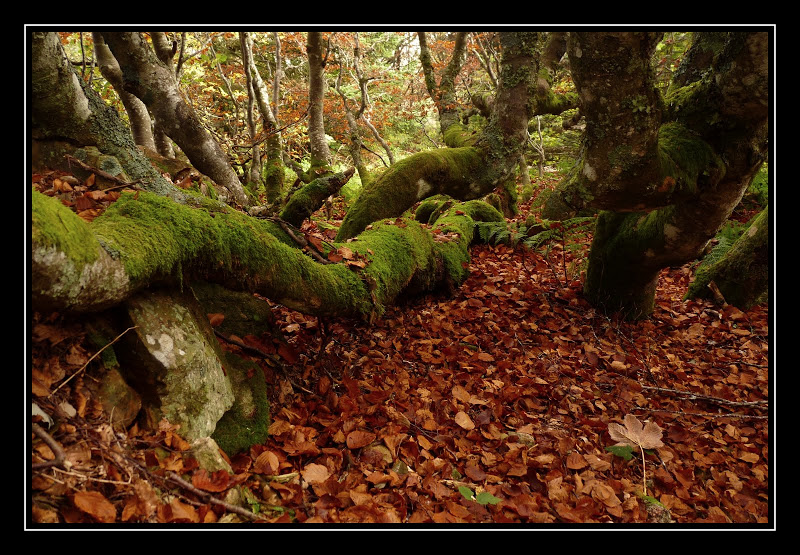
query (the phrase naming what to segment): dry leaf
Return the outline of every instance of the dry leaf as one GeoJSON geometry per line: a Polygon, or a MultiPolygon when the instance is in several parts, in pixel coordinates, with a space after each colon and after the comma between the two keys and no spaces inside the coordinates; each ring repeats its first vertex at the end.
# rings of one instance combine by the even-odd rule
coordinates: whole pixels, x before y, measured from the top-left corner
{"type": "Polygon", "coordinates": [[[644,425],[634,416],[630,414],[625,414],[624,421],[625,426],[615,423],[610,423],[608,427],[611,438],[619,443],[617,445],[629,445],[632,447],[639,447],[643,449],[651,449],[663,446],[661,439],[662,435],[662,431],[660,427],[653,422],[648,422],[644,425]]]}
{"type": "Polygon", "coordinates": [[[330,473],[326,466],[314,463],[310,463],[300,472],[304,480],[310,484],[323,483],[330,477],[330,473]]]}
{"type": "Polygon", "coordinates": [[[279,460],[276,454],[271,451],[265,451],[257,457],[254,466],[255,473],[271,475],[277,474],[279,466],[279,460]]]}
{"type": "Polygon", "coordinates": [[[376,436],[374,433],[356,430],[349,433],[346,440],[347,446],[351,449],[357,449],[365,446],[371,443],[375,440],[376,436]]]}
{"type": "Polygon", "coordinates": [[[96,521],[107,523],[115,522],[116,518],[116,509],[101,493],[93,491],[87,491],[85,492],[78,492],[74,495],[73,502],[77,508],[93,517],[96,521]]]}
{"type": "Polygon", "coordinates": [[[192,483],[196,488],[211,492],[221,492],[227,490],[231,485],[231,475],[225,470],[220,470],[210,473],[205,469],[201,469],[192,476],[192,483]]]}
{"type": "Polygon", "coordinates": [[[224,321],[225,317],[223,313],[212,313],[207,315],[211,326],[216,327],[220,325],[224,321]]]}
{"type": "Polygon", "coordinates": [[[455,422],[462,428],[467,430],[471,430],[475,428],[475,424],[467,414],[463,411],[459,411],[455,417],[455,422]]]}

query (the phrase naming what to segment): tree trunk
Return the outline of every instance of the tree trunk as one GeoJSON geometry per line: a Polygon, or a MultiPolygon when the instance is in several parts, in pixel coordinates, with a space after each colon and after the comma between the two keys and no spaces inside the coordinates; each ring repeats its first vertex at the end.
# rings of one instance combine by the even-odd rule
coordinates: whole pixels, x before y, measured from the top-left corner
{"type": "Polygon", "coordinates": [[[439,83],[437,84],[434,72],[432,57],[427,42],[427,36],[425,32],[418,32],[420,51],[420,60],[423,70],[427,89],[439,113],[440,127],[443,138],[448,129],[453,125],[459,123],[459,115],[457,107],[455,92],[455,80],[464,62],[468,32],[457,32],[450,60],[444,70],[439,83]]]}
{"type": "Polygon", "coordinates": [[[257,132],[254,114],[255,96],[255,85],[250,68],[255,66],[252,60],[252,48],[248,43],[246,34],[240,32],[240,45],[242,53],[242,57],[248,93],[248,102],[246,114],[246,118],[248,130],[252,145],[251,154],[252,158],[248,173],[248,186],[253,194],[258,196],[261,185],[261,157],[260,148],[257,141],[257,132]]]}
{"type": "Polygon", "coordinates": [[[311,169],[320,168],[330,172],[331,157],[325,133],[324,124],[323,107],[325,91],[324,68],[327,58],[323,58],[322,45],[322,32],[309,32],[307,38],[307,52],[309,68],[309,118],[308,131],[310,147],[311,169]]]}
{"type": "Polygon", "coordinates": [[[32,33],[32,79],[31,83],[32,103],[32,134],[34,141],[33,163],[54,168],[64,167],[64,153],[72,154],[78,146],[94,145],[103,153],[117,158],[129,178],[138,181],[140,187],[180,201],[184,201],[185,195],[155,169],[144,155],[137,149],[130,130],[119,117],[115,109],[107,106],[93,90],[81,82],[68,62],[56,33],[32,33]]]}
{"type": "MultiPolygon", "coordinates": [[[[276,115],[278,109],[277,100],[277,85],[273,89],[273,100],[274,108],[270,106],[268,90],[253,60],[252,53],[252,36],[248,33],[241,33],[243,48],[247,53],[245,62],[247,71],[253,83],[253,90],[258,107],[263,119],[264,129],[267,135],[265,154],[267,158],[264,179],[264,184],[267,202],[273,204],[279,200],[285,187],[285,174],[283,160],[283,150],[276,115]]],[[[279,69],[276,69],[275,84],[277,82],[279,69]]]]}
{"type": "Polygon", "coordinates": [[[105,32],[102,36],[122,68],[125,89],[133,93],[144,102],[169,137],[175,141],[196,169],[230,192],[233,200],[244,206],[250,205],[250,199],[219,145],[205,129],[191,107],[183,99],[171,69],[158,59],[139,33],[105,32]]]}
{"type": "MultiPolygon", "coordinates": [[[[544,217],[554,217],[558,203],[570,213],[585,206],[630,212],[600,214],[591,250],[584,291],[590,301],[610,311],[621,311],[629,318],[644,318],[651,313],[658,270],[695,260],[738,203],[765,157],[768,108],[768,33],[730,33],[719,51],[706,59],[709,64],[705,72],[693,71],[696,80],[673,88],[665,100],[657,95],[648,59],[658,37],[640,33],[573,33],[570,37],[570,59],[573,76],[588,123],[583,154],[579,164],[551,197],[544,217]],[[611,83],[606,75],[622,72],[625,78],[611,83]]],[[[700,33],[691,49],[710,44],[700,33]]],[[[701,58],[690,51],[689,57],[695,64],[701,58]]],[[[681,80],[689,73],[679,73],[681,80]]]]}
{"type": "Polygon", "coordinates": [[[761,212],[753,218],[745,232],[730,248],[720,260],[708,265],[703,264],[698,270],[694,280],[688,290],[685,298],[715,298],[714,286],[724,301],[746,311],[759,302],[767,292],[769,287],[770,272],[769,226],[768,207],[761,212]]]}
{"type": "Polygon", "coordinates": [[[123,104],[127,113],[134,139],[137,144],[156,152],[156,146],[152,129],[152,122],[146,106],[134,95],[124,90],[122,73],[116,60],[98,32],[92,33],[97,61],[102,74],[114,88],[123,104]]]}

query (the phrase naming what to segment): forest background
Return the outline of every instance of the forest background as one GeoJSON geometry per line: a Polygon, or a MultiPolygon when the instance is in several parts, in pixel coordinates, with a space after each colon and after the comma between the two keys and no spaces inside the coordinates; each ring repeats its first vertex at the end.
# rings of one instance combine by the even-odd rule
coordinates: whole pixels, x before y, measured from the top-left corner
{"type": "MultiPolygon", "coordinates": [[[[661,273],[653,317],[637,324],[592,310],[581,294],[594,221],[591,215],[533,233],[547,200],[579,158],[586,124],[577,106],[534,118],[513,192],[499,188],[489,200],[505,215],[503,226],[479,225],[467,281],[450,296],[434,293],[391,308],[371,325],[306,315],[275,303],[272,308],[284,339],[264,345],[264,337],[221,344],[243,356],[256,346],[271,390],[270,440],[227,459],[232,471],[211,477],[192,462],[174,429],[127,430],[126,438],[147,446],[122,453],[147,464],[126,463],[95,442],[109,441],[101,405],[84,386],[65,386],[61,401],[79,409],[62,424],[61,446],[79,465],[65,470],[49,464],[33,474],[33,515],[36,522],[207,522],[241,518],[283,523],[318,522],[654,522],[654,505],[663,508],[672,522],[769,524],[769,420],[764,417],[770,390],[768,296],[743,309],[712,299],[683,299],[700,262],[667,268],[661,273]],[[660,422],[665,434],[657,449],[612,450],[611,425],[633,414],[660,422]],[[219,501],[233,490],[248,492],[245,502],[219,501]],[[521,307],[535,312],[535,318],[514,319],[521,307]],[[173,472],[184,477],[183,484],[163,480],[173,472]],[[408,390],[423,398],[423,406],[410,402],[408,390]]],[[[323,122],[332,173],[356,169],[335,196],[329,196],[301,228],[307,239],[321,245],[334,240],[345,213],[362,191],[362,177],[426,150],[445,146],[443,114],[458,113],[469,132],[477,133],[487,121],[477,100],[497,93],[501,49],[496,32],[470,32],[446,107],[439,96],[459,42],[455,32],[429,32],[423,48],[416,32],[323,32],[323,122]],[[433,87],[425,78],[424,50],[434,73],[433,87]]],[[[272,85],[273,113],[284,151],[283,190],[273,199],[256,144],[268,144],[268,122],[260,120],[245,70],[240,32],[166,32],[176,52],[175,76],[184,97],[227,156],[240,181],[266,206],[291,196],[313,165],[309,132],[308,32],[253,33],[252,55],[266,81],[272,85]]],[[[47,377],[47,396],[33,392],[41,407],[71,370],[101,367],[83,323],[61,315],[36,313],[30,323],[35,378],[60,370],[62,378],[47,377]]],[[[765,163],[711,246],[706,256],[720,258],[769,202],[770,165],[765,163]]],[[[77,189],[62,173],[35,172],[33,187],[58,197],[88,222],[100,215],[115,197],[92,192],[92,183],[81,179],[77,189]]],[[[123,100],[94,64],[92,33],[61,32],[60,40],[78,75],[127,120],[123,100]]],[[[691,45],[691,31],[667,31],[651,56],[657,84],[665,91],[691,45]]],[[[567,98],[574,90],[570,72],[564,67],[552,74],[551,91],[567,98]]],[[[37,439],[33,452],[47,462],[59,459],[52,445],[37,439]]],[[[189,173],[174,181],[180,187],[201,189],[204,184],[189,173]]],[[[333,255],[356,267],[362,260],[340,247],[333,255]]]]}

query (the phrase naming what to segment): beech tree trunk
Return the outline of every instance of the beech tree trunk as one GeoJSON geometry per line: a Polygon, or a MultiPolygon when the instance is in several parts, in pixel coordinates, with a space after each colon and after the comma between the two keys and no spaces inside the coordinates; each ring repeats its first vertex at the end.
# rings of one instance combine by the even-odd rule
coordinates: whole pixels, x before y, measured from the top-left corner
{"type": "Polygon", "coordinates": [[[102,36],[122,68],[125,88],[144,102],[169,137],[175,141],[196,169],[209,177],[218,185],[228,190],[233,200],[243,206],[249,206],[251,202],[248,195],[219,145],[203,126],[194,111],[183,99],[171,68],[162,62],[144,40],[140,33],[104,32],[102,36]]]}
{"type": "Polygon", "coordinates": [[[156,152],[156,147],[152,127],[152,122],[146,106],[134,95],[124,89],[122,73],[119,65],[108,47],[105,43],[101,34],[93,31],[92,35],[94,43],[95,54],[101,73],[114,88],[123,104],[128,115],[135,143],[156,152]]]}
{"type": "Polygon", "coordinates": [[[323,57],[323,45],[322,32],[309,32],[307,38],[307,52],[309,68],[309,119],[308,130],[310,150],[311,166],[312,170],[318,168],[330,171],[331,157],[325,134],[323,108],[325,85],[323,70],[327,59],[323,57]]]}
{"type": "Polygon", "coordinates": [[[600,214],[589,258],[584,293],[591,302],[611,312],[621,311],[628,319],[645,318],[653,311],[655,286],[660,269],[695,260],[732,212],[765,159],[768,110],[768,33],[729,33],[723,42],[698,33],[686,59],[694,66],[705,59],[705,71],[682,71],[665,99],[657,93],[649,60],[658,36],[645,33],[571,33],[569,45],[571,68],[587,120],[584,154],[575,171],[552,197],[544,216],[567,215],[585,205],[610,211],[600,214]],[[698,56],[697,50],[716,43],[718,50],[709,56],[698,56]],[[624,75],[624,79],[609,81],[608,75],[624,75]]]}
{"type": "MultiPolygon", "coordinates": [[[[252,81],[255,99],[263,120],[264,129],[267,134],[266,145],[266,165],[264,179],[265,191],[268,203],[276,203],[282,194],[285,186],[285,176],[283,160],[283,149],[276,116],[278,105],[277,83],[279,79],[279,66],[274,77],[273,100],[273,106],[270,105],[269,92],[253,60],[252,53],[252,36],[248,33],[240,33],[242,40],[243,55],[249,77],[252,81]]],[[[279,44],[276,37],[276,49],[279,44]]]]}
{"type": "Polygon", "coordinates": [[[420,60],[423,70],[427,90],[439,113],[440,127],[443,137],[450,126],[459,122],[459,112],[457,108],[455,93],[455,80],[464,62],[468,32],[456,32],[453,49],[450,60],[442,73],[440,81],[437,83],[435,76],[432,57],[427,42],[427,36],[425,32],[419,32],[418,36],[420,48],[420,60]]]}
{"type": "Polygon", "coordinates": [[[57,33],[32,33],[31,63],[32,67],[31,94],[32,98],[31,113],[32,117],[33,161],[34,166],[69,169],[64,162],[64,154],[75,154],[78,147],[92,145],[104,153],[116,157],[131,180],[137,180],[142,188],[180,201],[184,201],[185,195],[160,174],[137,148],[130,130],[118,116],[115,109],[107,106],[97,94],[77,77],[63,51],[57,33]]]}

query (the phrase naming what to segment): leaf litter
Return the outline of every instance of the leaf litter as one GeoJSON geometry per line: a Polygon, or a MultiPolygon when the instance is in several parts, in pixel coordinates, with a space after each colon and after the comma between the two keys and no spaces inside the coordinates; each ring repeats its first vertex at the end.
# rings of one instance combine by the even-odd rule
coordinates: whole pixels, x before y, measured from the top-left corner
{"type": "MultiPolygon", "coordinates": [[[[69,472],[55,465],[32,471],[32,519],[38,523],[171,523],[264,522],[290,526],[294,523],[524,524],[660,522],[643,495],[642,486],[676,524],[766,524],[770,523],[769,374],[768,308],[760,306],[747,311],[680,299],[692,274],[692,265],[662,271],[653,318],[633,324],[598,313],[582,299],[579,280],[556,275],[559,265],[526,251],[501,245],[474,247],[469,280],[452,296],[426,296],[392,308],[373,325],[343,320],[324,321],[277,306],[273,308],[290,344],[280,372],[230,343],[222,346],[261,364],[270,385],[272,418],[269,440],[228,458],[234,473],[205,471],[189,454],[188,446],[166,421],[156,430],[115,431],[85,385],[96,363],[52,398],[46,395],[90,357],[85,329],[56,315],[35,315],[32,343],[33,390],[37,406],[48,415],[58,414],[57,404],[68,400],[78,413],[50,430],[71,463],[69,472]],[[643,459],[614,455],[615,442],[640,450],[643,459]]],[[[36,439],[31,457],[35,464],[54,459],[53,451],[36,439]]],[[[557,245],[548,256],[561,256],[557,245]]]]}

